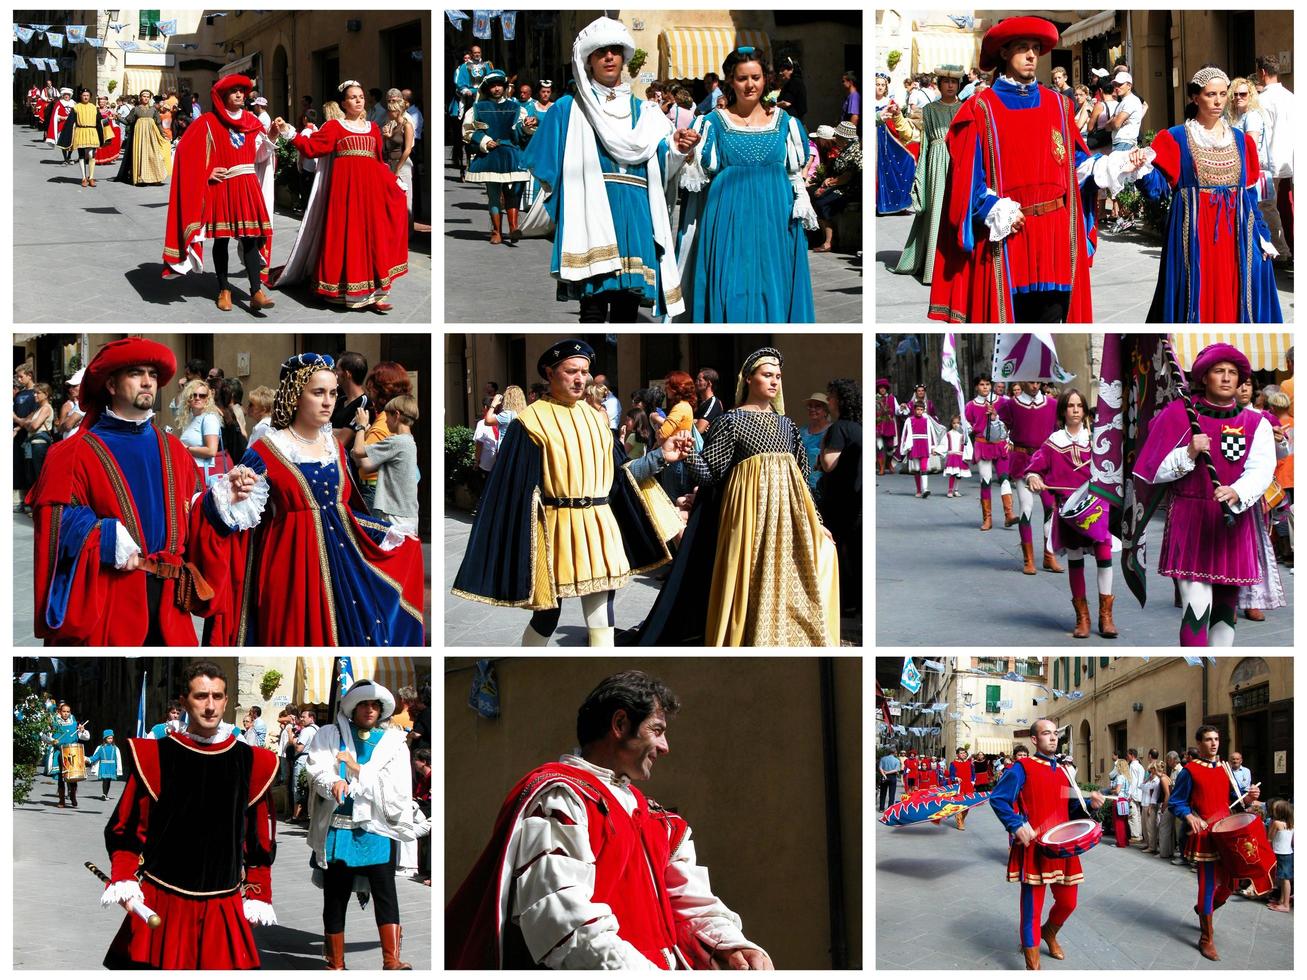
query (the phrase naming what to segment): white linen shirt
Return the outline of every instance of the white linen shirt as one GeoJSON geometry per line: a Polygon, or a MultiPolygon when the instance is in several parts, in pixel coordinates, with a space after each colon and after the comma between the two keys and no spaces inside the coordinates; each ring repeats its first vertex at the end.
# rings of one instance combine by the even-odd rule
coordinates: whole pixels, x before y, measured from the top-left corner
{"type": "Polygon", "coordinates": [[[1295,138],[1294,95],[1280,83],[1276,82],[1267,85],[1259,96],[1260,109],[1267,118],[1269,132],[1266,139],[1271,165],[1261,168],[1268,171],[1274,180],[1293,176],[1293,155],[1295,138]]]}

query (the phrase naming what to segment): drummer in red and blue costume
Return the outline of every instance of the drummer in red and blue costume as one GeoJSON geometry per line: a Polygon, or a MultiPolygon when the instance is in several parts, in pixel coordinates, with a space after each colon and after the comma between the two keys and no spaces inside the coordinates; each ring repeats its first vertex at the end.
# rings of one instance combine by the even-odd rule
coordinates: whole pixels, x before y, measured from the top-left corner
{"type": "MultiPolygon", "coordinates": [[[[1071,783],[1075,777],[1074,770],[1062,769],[1055,755],[1059,734],[1055,721],[1041,717],[1030,729],[1035,755],[1017,759],[1002,775],[989,799],[992,810],[1012,836],[1008,864],[1008,881],[1021,884],[1019,934],[1027,969],[1039,969],[1040,941],[1047,942],[1051,957],[1064,960],[1065,954],[1057,939],[1057,933],[1075,909],[1078,885],[1084,877],[1078,856],[1052,857],[1039,848],[1036,840],[1047,831],[1070,820],[1091,817],[1072,794],[1071,783]],[[1054,903],[1046,921],[1041,924],[1046,884],[1052,887],[1054,903]]],[[[1103,804],[1103,796],[1095,790],[1089,797],[1095,810],[1103,804]]]]}
{"type": "Polygon", "coordinates": [[[1057,418],[1062,427],[1053,432],[1032,456],[1026,468],[1027,488],[1036,493],[1051,493],[1054,500],[1052,528],[1049,545],[1056,553],[1068,558],[1070,587],[1076,619],[1072,637],[1087,638],[1091,629],[1085,579],[1085,553],[1092,550],[1097,566],[1097,589],[1099,597],[1099,634],[1105,638],[1116,638],[1118,633],[1113,620],[1113,598],[1112,538],[1107,526],[1108,514],[1104,504],[1096,516],[1101,525],[1092,537],[1060,514],[1060,506],[1089,483],[1091,472],[1091,450],[1089,429],[1085,422],[1088,407],[1083,396],[1076,388],[1064,392],[1057,402],[1057,418]]]}
{"type": "MultiPolygon", "coordinates": [[[[1189,829],[1183,856],[1196,864],[1198,880],[1198,901],[1194,908],[1200,927],[1199,951],[1207,959],[1220,960],[1214,944],[1213,912],[1225,903],[1232,891],[1232,882],[1211,839],[1210,825],[1234,812],[1231,807],[1238,795],[1230,774],[1219,756],[1221,732],[1213,726],[1203,725],[1194,733],[1200,756],[1187,763],[1177,775],[1167,804],[1173,814],[1186,822],[1189,829]]],[[[1249,804],[1259,799],[1259,787],[1253,786],[1246,793],[1243,800],[1249,804]]]]}
{"type": "MultiPolygon", "coordinates": [[[[956,782],[958,786],[957,792],[962,795],[968,795],[975,792],[974,779],[974,765],[970,760],[964,747],[959,746],[956,751],[956,759],[948,764],[947,774],[950,782],[956,782]]],[[[956,825],[958,830],[965,830],[965,824],[966,810],[956,814],[956,825]]]]}

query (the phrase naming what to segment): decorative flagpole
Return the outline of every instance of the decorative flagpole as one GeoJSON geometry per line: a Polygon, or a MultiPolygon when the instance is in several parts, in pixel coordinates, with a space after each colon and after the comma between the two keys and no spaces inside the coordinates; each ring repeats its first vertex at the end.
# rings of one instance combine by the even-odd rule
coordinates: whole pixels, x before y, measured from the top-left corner
{"type": "MultiPolygon", "coordinates": [[[[1174,373],[1181,400],[1185,407],[1192,435],[1196,436],[1203,434],[1199,423],[1187,380],[1172,346],[1169,335],[1162,339],[1170,368],[1174,373]]],[[[1213,490],[1222,485],[1214,465],[1208,452],[1200,452],[1195,460],[1196,464],[1205,466],[1211,479],[1213,490]]],[[[1223,519],[1227,527],[1233,527],[1236,517],[1227,502],[1221,502],[1223,519]]]]}

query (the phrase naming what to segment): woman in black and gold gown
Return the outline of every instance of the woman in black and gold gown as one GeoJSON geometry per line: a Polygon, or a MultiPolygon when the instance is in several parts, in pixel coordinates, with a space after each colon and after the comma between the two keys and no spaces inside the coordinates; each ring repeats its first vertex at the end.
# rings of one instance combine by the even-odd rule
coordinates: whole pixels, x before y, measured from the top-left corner
{"type": "Polygon", "coordinates": [[[746,358],[737,381],[736,408],[721,415],[707,431],[702,451],[688,457],[691,481],[699,488],[673,568],[647,620],[623,641],[644,645],[773,646],[837,646],[839,642],[838,574],[833,542],[822,524],[807,484],[808,460],[797,425],[784,414],[781,380],[782,354],[774,348],[762,348],[746,358]]]}

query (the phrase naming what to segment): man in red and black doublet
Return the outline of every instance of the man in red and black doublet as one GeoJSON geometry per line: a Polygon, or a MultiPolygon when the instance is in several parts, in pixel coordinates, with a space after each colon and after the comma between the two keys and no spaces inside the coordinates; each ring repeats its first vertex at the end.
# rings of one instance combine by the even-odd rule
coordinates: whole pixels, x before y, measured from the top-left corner
{"type": "Polygon", "coordinates": [[[919,787],[919,769],[921,764],[914,750],[909,750],[907,757],[903,760],[904,783],[904,789],[905,795],[914,791],[919,787]]]}
{"type": "Polygon", "coordinates": [[[252,312],[275,305],[262,287],[267,278],[272,246],[272,146],[258,117],[244,109],[244,100],[254,83],[244,75],[229,75],[217,81],[211,89],[212,109],[189,124],[177,144],[172,173],[163,256],[165,278],[203,270],[202,239],[212,240],[219,291],[216,305],[225,312],[232,309],[228,250],[230,240],[239,238],[250,289],[250,308],[252,312]]]}
{"type": "MultiPolygon", "coordinates": [[[[1195,862],[1197,870],[1198,900],[1194,908],[1200,923],[1199,951],[1208,959],[1220,960],[1214,945],[1213,913],[1227,901],[1233,889],[1233,883],[1221,860],[1221,856],[1212,840],[1210,825],[1234,813],[1232,806],[1238,795],[1230,774],[1218,754],[1212,753],[1206,758],[1198,758],[1187,763],[1177,775],[1168,803],[1171,812],[1182,820],[1199,819],[1200,825],[1190,823],[1184,853],[1186,859],[1195,862]]],[[[1259,788],[1252,787],[1245,798],[1250,802],[1259,798],[1259,788]]],[[[1199,733],[1200,750],[1209,748],[1199,733]]],[[[1215,745],[1219,749],[1219,733],[1215,745]]]]}
{"type": "MultiPolygon", "coordinates": [[[[968,757],[965,748],[959,747],[956,752],[956,759],[948,764],[947,774],[950,782],[956,782],[958,786],[957,792],[963,795],[968,795],[976,792],[974,765],[968,757]]],[[[959,830],[965,830],[966,811],[956,814],[956,825],[959,830]]]]}
{"type": "Polygon", "coordinates": [[[277,769],[276,754],[241,741],[230,732],[211,743],[198,742],[185,733],[172,732],[162,740],[131,738],[124,756],[129,774],[125,791],[106,828],[105,839],[111,862],[111,880],[102,903],[135,897],[159,915],[163,924],[153,930],[137,915],[128,913],[103,962],[110,969],[256,969],[261,965],[250,923],[275,924],[271,906],[271,866],[275,856],[275,814],[267,793],[277,769]]]}
{"type": "Polygon", "coordinates": [[[1092,242],[1093,190],[1082,200],[1080,166],[1093,158],[1078,130],[1073,102],[1034,80],[1036,58],[1057,46],[1059,35],[1053,23],[1036,17],[1014,17],[997,23],[984,37],[978,65],[985,71],[997,71],[993,85],[964,102],[950,127],[947,142],[951,162],[927,317],[951,323],[1091,322],[1092,316],[1089,271],[1092,242]]]}
{"type": "MultiPolygon", "coordinates": [[[[209,592],[203,576],[186,564],[190,539],[202,522],[191,523],[191,501],[204,488],[199,469],[179,439],[155,426],[150,419],[159,393],[176,372],[175,356],[162,344],[139,338],[129,338],[107,343],[86,367],[79,400],[87,412],[76,434],[51,446],[38,483],[27,495],[35,523],[35,635],[54,645],[135,646],[149,645],[194,646],[198,643],[190,613],[178,603],[179,590],[198,589],[201,596],[209,592]],[[113,378],[120,394],[119,408],[131,418],[109,410],[114,402],[106,387],[113,378]],[[157,372],[151,377],[124,378],[123,373],[147,367],[157,372]]],[[[191,606],[203,614],[203,602],[191,606]]]]}
{"type": "MultiPolygon", "coordinates": [[[[991,808],[1012,836],[1007,871],[1008,881],[1021,884],[1019,934],[1028,969],[1038,969],[1040,938],[1048,944],[1050,955],[1057,959],[1065,958],[1056,935],[1076,907],[1078,884],[1084,879],[1079,856],[1053,857],[1041,850],[1037,842],[1040,835],[1069,820],[1089,817],[1071,791],[1072,772],[1062,769],[1055,757],[1040,752],[1033,756],[1018,758],[1000,777],[990,797],[991,808]],[[1054,904],[1041,929],[1046,884],[1052,887],[1054,904]],[[1029,841],[1021,842],[1021,836],[1029,836],[1029,841]]],[[[1095,805],[1100,805],[1102,797],[1095,793],[1095,805]]]]}

